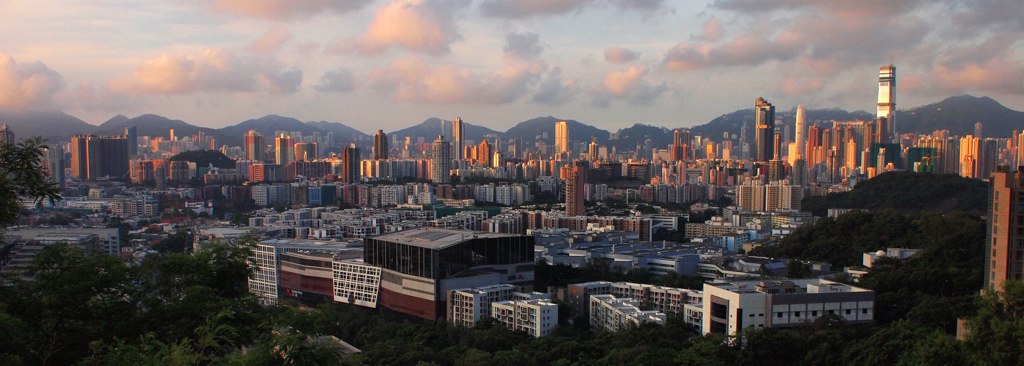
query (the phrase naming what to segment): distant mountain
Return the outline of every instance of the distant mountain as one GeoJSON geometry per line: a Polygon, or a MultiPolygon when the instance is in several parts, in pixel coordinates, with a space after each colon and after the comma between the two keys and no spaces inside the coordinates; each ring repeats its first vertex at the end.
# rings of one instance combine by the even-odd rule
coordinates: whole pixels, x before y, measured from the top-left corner
{"type": "Polygon", "coordinates": [[[622,129],[616,132],[617,139],[609,141],[609,145],[615,146],[619,150],[625,149],[630,150],[650,139],[654,147],[659,148],[663,148],[673,142],[673,130],[668,128],[641,124],[637,123],[630,127],[622,129]]]}
{"type": "Polygon", "coordinates": [[[956,135],[974,134],[974,124],[981,121],[983,125],[983,137],[1009,137],[1014,129],[1019,130],[1024,129],[1024,112],[1017,111],[1007,108],[992,98],[963,95],[947,98],[939,102],[906,110],[897,110],[896,125],[899,132],[908,132],[929,133],[935,130],[945,129],[956,135]]]}
{"type": "Polygon", "coordinates": [[[241,145],[243,139],[243,135],[250,130],[254,130],[267,138],[268,144],[275,136],[275,132],[280,131],[296,131],[300,132],[304,135],[309,135],[322,130],[294,118],[275,115],[268,115],[256,119],[252,119],[241,122],[235,125],[220,129],[220,131],[225,137],[225,143],[232,145],[241,145]]]}
{"type": "Polygon", "coordinates": [[[181,120],[173,120],[169,118],[153,114],[145,114],[132,118],[127,118],[122,115],[118,115],[96,127],[94,133],[101,135],[119,135],[123,134],[126,127],[137,127],[137,136],[148,136],[169,138],[169,130],[174,129],[176,137],[191,136],[201,131],[205,134],[215,137],[219,141],[223,138],[217,130],[208,128],[195,126],[181,120]]]}
{"type": "Polygon", "coordinates": [[[553,144],[555,136],[555,127],[556,123],[563,120],[567,122],[570,141],[571,143],[580,142],[589,142],[592,138],[596,138],[599,143],[604,144],[608,143],[610,136],[609,132],[580,122],[575,120],[564,119],[551,116],[545,116],[532,119],[518,123],[503,134],[502,138],[506,140],[513,138],[519,138],[528,144],[546,133],[548,137],[544,141],[548,144],[553,144]]]}
{"type": "Polygon", "coordinates": [[[311,121],[305,123],[324,132],[332,132],[336,142],[343,144],[351,142],[358,142],[365,141],[371,138],[370,135],[339,122],[317,121],[311,121]]]}
{"type": "Polygon", "coordinates": [[[96,128],[96,126],[60,111],[0,111],[0,124],[6,123],[18,139],[35,136],[41,136],[52,141],[61,141],[74,134],[92,133],[96,128]]]}
{"type": "MultiPolygon", "coordinates": [[[[394,139],[403,140],[406,136],[410,136],[415,143],[417,137],[423,137],[425,142],[429,142],[436,138],[437,135],[444,134],[446,139],[452,141],[452,121],[431,117],[416,125],[392,132],[387,132],[389,139],[394,139]]],[[[464,121],[464,125],[465,139],[477,143],[481,142],[485,135],[492,135],[501,136],[502,133],[483,126],[472,124],[464,121]]]]}

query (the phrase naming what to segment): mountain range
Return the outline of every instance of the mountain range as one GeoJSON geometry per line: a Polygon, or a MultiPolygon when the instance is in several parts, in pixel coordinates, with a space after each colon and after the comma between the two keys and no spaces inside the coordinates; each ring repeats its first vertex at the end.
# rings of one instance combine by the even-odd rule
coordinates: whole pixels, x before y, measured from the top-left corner
{"type": "MultiPolygon", "coordinates": [[[[60,111],[36,111],[28,112],[0,111],[0,123],[6,123],[19,137],[42,136],[50,140],[63,140],[75,134],[122,134],[125,127],[136,126],[140,136],[167,136],[171,128],[179,136],[192,135],[200,131],[217,139],[219,144],[240,145],[245,131],[254,130],[270,138],[278,131],[299,131],[305,135],[333,133],[336,142],[340,144],[354,143],[365,145],[372,141],[370,135],[339,122],[321,121],[303,121],[285,116],[269,115],[217,129],[196,126],[183,121],[152,114],[146,114],[131,118],[119,114],[97,126],[60,111]]],[[[897,112],[895,120],[899,132],[927,133],[945,129],[959,136],[974,133],[974,123],[983,122],[983,137],[1007,137],[1024,126],[1024,112],[1009,109],[992,98],[965,95],[947,98],[938,102],[897,112]]],[[[568,122],[570,138],[575,142],[588,143],[592,138],[602,144],[622,149],[632,149],[650,139],[653,146],[662,147],[672,143],[672,132],[669,128],[638,123],[613,133],[570,118],[543,116],[521,122],[502,132],[467,122],[464,128],[466,139],[476,143],[485,138],[520,139],[529,146],[539,139],[553,145],[555,124],[563,120],[568,122]]],[[[690,127],[692,134],[706,136],[718,141],[725,134],[739,136],[743,125],[752,128],[753,117],[752,108],[746,108],[719,116],[704,124],[690,127]]],[[[450,140],[452,121],[431,117],[418,124],[388,133],[392,139],[401,140],[408,136],[415,141],[420,137],[429,142],[442,133],[450,140]]],[[[868,120],[873,118],[873,113],[838,109],[808,109],[808,123],[826,124],[832,120],[868,120]]],[[[777,110],[776,114],[782,121],[781,130],[795,122],[795,108],[785,111],[777,110]]]]}

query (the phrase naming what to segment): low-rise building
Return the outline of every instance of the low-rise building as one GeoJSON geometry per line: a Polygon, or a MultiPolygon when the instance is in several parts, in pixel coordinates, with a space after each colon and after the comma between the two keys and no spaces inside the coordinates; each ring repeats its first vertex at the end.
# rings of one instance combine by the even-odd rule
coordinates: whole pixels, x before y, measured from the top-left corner
{"type": "Polygon", "coordinates": [[[490,304],[491,317],[511,330],[525,332],[534,337],[541,337],[549,335],[558,325],[558,305],[548,300],[538,299],[531,300],[515,300],[494,302],[490,304]]]}
{"type": "Polygon", "coordinates": [[[628,326],[638,326],[643,323],[649,322],[659,324],[664,324],[667,318],[666,314],[658,311],[645,311],[640,309],[640,302],[630,298],[618,298],[611,294],[590,295],[590,308],[589,313],[590,325],[592,329],[600,329],[613,332],[628,326]]]}
{"type": "Polygon", "coordinates": [[[770,281],[717,282],[704,284],[703,318],[702,333],[719,333],[738,337],[744,329],[753,327],[758,328],[793,327],[807,324],[825,316],[834,316],[848,323],[866,323],[874,320],[874,291],[822,279],[802,279],[798,280],[770,281]]]}

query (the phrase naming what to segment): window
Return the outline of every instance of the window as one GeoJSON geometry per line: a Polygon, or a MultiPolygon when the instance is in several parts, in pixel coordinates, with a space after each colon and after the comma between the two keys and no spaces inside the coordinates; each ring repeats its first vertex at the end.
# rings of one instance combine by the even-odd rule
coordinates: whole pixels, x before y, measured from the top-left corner
{"type": "Polygon", "coordinates": [[[777,313],[777,318],[783,318],[783,314],[784,313],[781,312],[777,313]]]}
{"type": "Polygon", "coordinates": [[[813,311],[812,310],[811,315],[815,317],[818,316],[818,311],[813,311]]]}
{"type": "Polygon", "coordinates": [[[794,317],[800,317],[801,313],[802,312],[798,311],[794,313],[794,317]]]}
{"type": "Polygon", "coordinates": [[[863,309],[862,310],[862,314],[867,314],[869,309],[865,308],[863,309]]]}
{"type": "Polygon", "coordinates": [[[846,309],[845,312],[846,315],[851,315],[851,309],[846,309]]]}

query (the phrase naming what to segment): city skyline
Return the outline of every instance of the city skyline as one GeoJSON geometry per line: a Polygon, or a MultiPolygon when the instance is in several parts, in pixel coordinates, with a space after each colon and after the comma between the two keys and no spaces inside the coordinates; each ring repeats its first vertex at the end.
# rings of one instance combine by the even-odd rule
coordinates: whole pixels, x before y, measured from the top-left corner
{"type": "Polygon", "coordinates": [[[900,109],[916,106],[948,95],[989,94],[1021,110],[1021,26],[1008,7],[1022,6],[1014,2],[966,4],[958,1],[849,4],[782,2],[758,11],[768,20],[757,26],[749,22],[751,2],[737,0],[694,4],[671,1],[623,1],[504,2],[345,1],[326,6],[319,2],[253,3],[222,1],[168,4],[135,4],[130,12],[115,4],[11,3],[0,6],[10,17],[0,51],[0,111],[46,108],[63,110],[96,125],[116,114],[155,113],[213,128],[265,114],[291,115],[304,120],[336,120],[366,132],[395,129],[430,116],[459,116],[494,129],[535,115],[569,115],[608,130],[639,122],[670,127],[690,126],[745,106],[759,95],[782,107],[803,104],[811,109],[841,107],[850,110],[873,110],[877,93],[871,70],[889,62],[900,65],[900,109]],[[777,23],[787,25],[765,32],[763,28],[777,23]],[[950,22],[926,22],[939,15],[950,22]],[[40,24],[58,24],[37,33],[40,24]],[[566,29],[588,29],[587,36],[566,29]]]}

